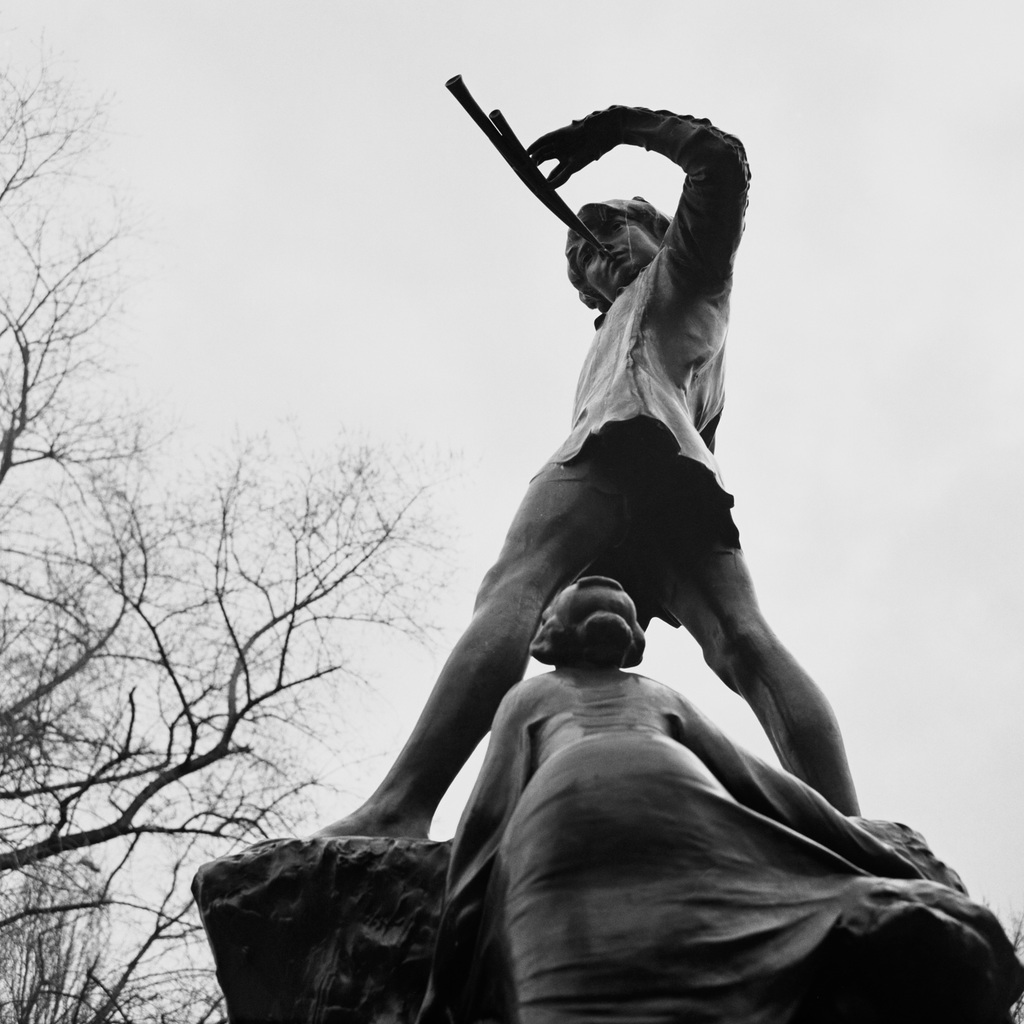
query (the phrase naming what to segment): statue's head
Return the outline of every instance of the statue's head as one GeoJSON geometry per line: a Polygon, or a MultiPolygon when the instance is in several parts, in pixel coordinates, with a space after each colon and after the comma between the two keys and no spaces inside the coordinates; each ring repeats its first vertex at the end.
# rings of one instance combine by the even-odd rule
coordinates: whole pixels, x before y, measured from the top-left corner
{"type": "Polygon", "coordinates": [[[633,667],[641,662],[646,638],[637,620],[634,603],[618,582],[605,577],[591,576],[582,578],[559,592],[544,612],[538,631],[531,647],[531,654],[542,663],[572,667],[633,667]]]}
{"type": "Polygon", "coordinates": [[[566,252],[569,279],[587,306],[606,312],[619,291],[631,282],[652,260],[660,248],[669,225],[667,217],[640,196],[629,200],[614,200],[586,205],[578,213],[579,218],[601,242],[614,251],[611,257],[595,252],[594,247],[574,231],[568,233],[566,252]]]}

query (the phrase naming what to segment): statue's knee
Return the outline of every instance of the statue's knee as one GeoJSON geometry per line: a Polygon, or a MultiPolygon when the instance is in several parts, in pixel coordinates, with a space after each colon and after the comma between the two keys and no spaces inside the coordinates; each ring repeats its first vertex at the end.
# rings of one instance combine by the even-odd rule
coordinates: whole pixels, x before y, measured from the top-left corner
{"type": "Polygon", "coordinates": [[[728,633],[728,641],[736,656],[752,661],[761,659],[764,653],[771,644],[771,632],[762,622],[744,619],[731,624],[728,633]]]}
{"type": "Polygon", "coordinates": [[[485,575],[477,594],[475,608],[477,613],[490,611],[508,614],[513,608],[517,615],[539,616],[548,597],[543,579],[529,560],[508,561],[500,559],[485,575]]]}
{"type": "Polygon", "coordinates": [[[489,602],[491,595],[499,590],[507,573],[507,567],[500,561],[492,566],[485,574],[476,594],[475,605],[477,609],[489,602]]]}
{"type": "Polygon", "coordinates": [[[743,618],[722,621],[713,640],[705,649],[705,658],[710,667],[735,691],[743,693],[745,680],[758,676],[772,642],[772,633],[763,623],[743,618]]]}

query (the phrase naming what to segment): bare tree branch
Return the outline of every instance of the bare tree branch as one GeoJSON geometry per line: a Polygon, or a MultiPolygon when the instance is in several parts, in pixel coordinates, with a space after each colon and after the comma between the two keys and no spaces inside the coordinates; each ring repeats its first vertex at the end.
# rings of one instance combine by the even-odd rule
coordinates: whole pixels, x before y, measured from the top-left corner
{"type": "Polygon", "coordinates": [[[118,253],[124,239],[117,203],[89,176],[88,161],[101,140],[102,111],[79,104],[61,78],[45,67],[26,80],[0,70],[0,679],[0,1004],[16,1007],[17,1024],[79,1024],[152,1019],[155,1006],[167,1022],[224,1020],[208,964],[194,961],[202,931],[190,908],[187,884],[192,868],[211,853],[291,829],[318,771],[304,761],[311,736],[324,735],[324,708],[344,720],[346,683],[360,679],[356,651],[372,630],[424,637],[423,594],[438,581],[438,537],[422,472],[427,460],[345,441],[317,456],[256,439],[173,478],[159,472],[144,421],[107,390],[110,368],[103,342],[104,323],[119,299],[118,253]]]}

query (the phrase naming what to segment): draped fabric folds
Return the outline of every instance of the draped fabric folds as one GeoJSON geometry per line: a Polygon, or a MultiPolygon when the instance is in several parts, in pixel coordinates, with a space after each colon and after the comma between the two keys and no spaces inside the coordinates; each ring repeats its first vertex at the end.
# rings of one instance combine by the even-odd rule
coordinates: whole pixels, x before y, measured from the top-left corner
{"type": "Polygon", "coordinates": [[[649,679],[613,670],[595,672],[564,668],[521,684],[508,695],[495,721],[486,761],[455,838],[431,982],[418,1024],[468,1024],[485,1019],[523,1024],[670,1024],[783,1024],[807,1012],[808,993],[815,990],[830,934],[901,906],[937,907],[942,921],[953,921],[956,942],[981,947],[987,982],[1009,992],[1020,980],[1020,968],[992,915],[939,881],[942,868],[880,839],[854,819],[845,818],[808,787],[738,748],[681,696],[649,679]]]}

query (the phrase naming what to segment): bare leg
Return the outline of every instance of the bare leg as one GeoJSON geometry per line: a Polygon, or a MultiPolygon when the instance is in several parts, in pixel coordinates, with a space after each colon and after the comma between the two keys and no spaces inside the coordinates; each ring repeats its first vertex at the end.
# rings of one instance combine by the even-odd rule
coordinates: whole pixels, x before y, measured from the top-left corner
{"type": "Polygon", "coordinates": [[[489,729],[500,700],[522,676],[541,613],[554,594],[578,575],[613,539],[622,522],[622,500],[578,480],[551,482],[540,477],[530,487],[510,529],[497,563],[487,574],[479,592],[470,626],[452,651],[407,742],[381,785],[362,807],[316,834],[324,836],[359,835],[425,836],[438,803],[473,750],[489,729]]]}
{"type": "Polygon", "coordinates": [[[707,662],[727,685],[747,700],[768,736],[783,766],[824,796],[843,814],[858,815],[859,807],[837,719],[825,695],[776,637],[761,613],[742,552],[735,548],[714,549],[693,573],[680,583],[672,602],[674,612],[701,645],[707,662]]]}

